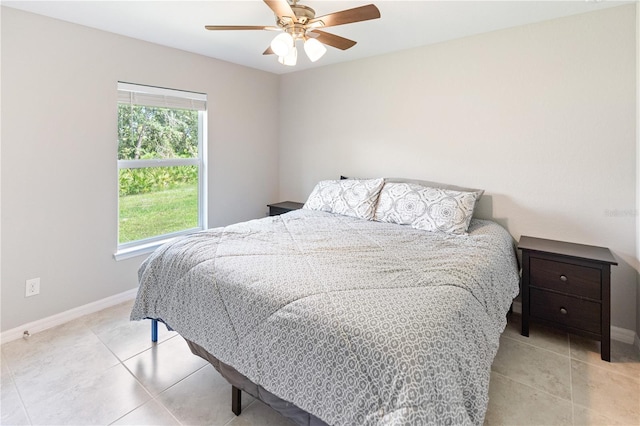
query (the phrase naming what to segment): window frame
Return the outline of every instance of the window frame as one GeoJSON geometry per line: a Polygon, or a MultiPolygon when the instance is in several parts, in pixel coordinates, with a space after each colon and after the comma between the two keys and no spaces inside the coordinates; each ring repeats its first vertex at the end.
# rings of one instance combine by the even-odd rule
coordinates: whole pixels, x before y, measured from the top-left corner
{"type": "Polygon", "coordinates": [[[198,157],[190,158],[119,160],[117,154],[117,231],[116,238],[117,248],[113,256],[115,260],[122,260],[151,252],[161,245],[176,237],[207,229],[207,142],[207,95],[203,93],[191,92],[122,82],[118,82],[118,104],[144,105],[148,106],[179,109],[188,109],[198,111],[198,157]],[[195,165],[198,169],[198,226],[191,228],[124,243],[120,243],[120,184],[119,171],[122,169],[160,167],[190,166],[195,165]]]}

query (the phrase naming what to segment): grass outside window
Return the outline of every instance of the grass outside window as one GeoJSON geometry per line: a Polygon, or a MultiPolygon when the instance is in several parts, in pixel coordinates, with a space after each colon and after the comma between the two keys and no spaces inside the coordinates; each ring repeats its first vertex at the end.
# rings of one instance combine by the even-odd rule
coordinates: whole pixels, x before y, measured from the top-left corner
{"type": "Polygon", "coordinates": [[[120,196],[119,203],[119,240],[121,244],[198,227],[198,187],[197,182],[178,185],[169,189],[162,189],[149,192],[131,195],[120,196]]]}

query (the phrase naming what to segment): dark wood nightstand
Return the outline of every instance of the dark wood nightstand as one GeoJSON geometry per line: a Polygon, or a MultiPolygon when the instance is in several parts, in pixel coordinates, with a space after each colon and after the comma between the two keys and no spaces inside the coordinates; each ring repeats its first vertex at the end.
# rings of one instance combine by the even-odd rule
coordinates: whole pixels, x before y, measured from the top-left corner
{"type": "Polygon", "coordinates": [[[610,361],[610,266],[618,264],[608,248],[600,247],[522,236],[517,247],[522,251],[522,336],[529,336],[529,320],[561,329],[568,332],[601,341],[601,358],[606,361],[610,361]]]}
{"type": "Polygon", "coordinates": [[[269,209],[269,216],[275,216],[286,213],[290,211],[300,209],[303,207],[304,203],[287,201],[268,205],[269,209]]]}

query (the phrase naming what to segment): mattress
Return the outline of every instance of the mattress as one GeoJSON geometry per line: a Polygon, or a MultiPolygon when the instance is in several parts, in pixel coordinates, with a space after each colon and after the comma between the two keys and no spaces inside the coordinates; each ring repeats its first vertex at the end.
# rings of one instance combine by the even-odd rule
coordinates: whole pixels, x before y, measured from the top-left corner
{"type": "Polygon", "coordinates": [[[182,237],[157,249],[142,265],[139,271],[140,289],[130,317],[134,320],[157,319],[270,393],[333,425],[482,424],[487,408],[490,371],[506,321],[505,316],[518,290],[518,272],[512,237],[496,223],[473,218],[467,236],[428,232],[400,225],[377,222],[305,209],[280,215],[218,228],[182,237]]]}

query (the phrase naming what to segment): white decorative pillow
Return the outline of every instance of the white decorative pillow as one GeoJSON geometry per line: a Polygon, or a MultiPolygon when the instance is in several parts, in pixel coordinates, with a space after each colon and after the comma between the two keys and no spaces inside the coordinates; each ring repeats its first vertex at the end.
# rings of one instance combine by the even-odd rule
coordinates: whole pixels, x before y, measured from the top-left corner
{"type": "Polygon", "coordinates": [[[466,192],[427,187],[421,185],[408,183],[395,183],[387,182],[381,190],[377,207],[374,217],[376,221],[395,223],[405,225],[409,225],[414,228],[430,231],[438,231],[455,234],[466,234],[474,211],[477,193],[473,192],[466,192]]]}
{"type": "Polygon", "coordinates": [[[476,194],[476,203],[478,202],[484,193],[484,190],[459,186],[451,184],[431,181],[427,181],[414,179],[400,178],[385,178],[385,183],[407,183],[420,185],[426,187],[434,188],[438,188],[462,192],[472,192],[476,194]]]}
{"type": "Polygon", "coordinates": [[[317,184],[303,207],[305,209],[324,211],[349,216],[356,217],[368,220],[373,220],[379,195],[384,183],[383,178],[378,179],[356,180],[355,179],[341,180],[332,180],[322,181],[317,184]]]}

